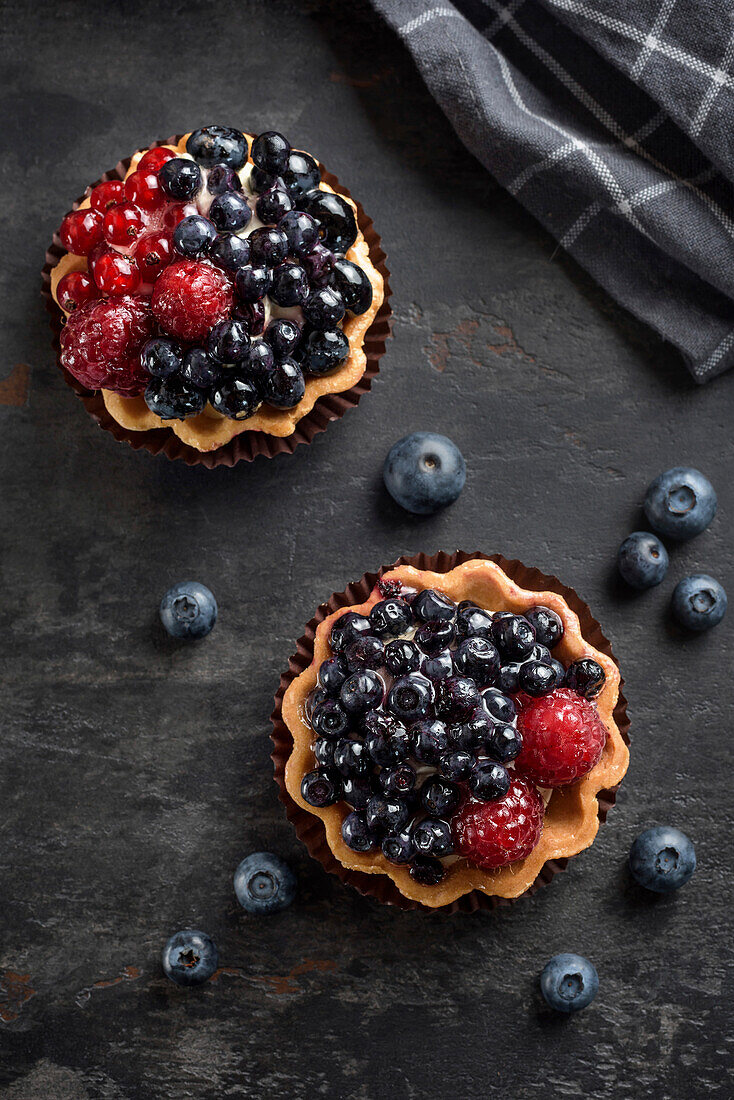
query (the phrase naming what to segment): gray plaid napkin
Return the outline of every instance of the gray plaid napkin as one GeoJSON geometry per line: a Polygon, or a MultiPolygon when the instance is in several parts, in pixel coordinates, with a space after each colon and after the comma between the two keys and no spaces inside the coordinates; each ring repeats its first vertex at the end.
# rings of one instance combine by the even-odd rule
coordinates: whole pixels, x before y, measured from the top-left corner
{"type": "Polygon", "coordinates": [[[467,147],[492,173],[615,298],[679,348],[695,380],[705,382],[734,364],[734,19],[730,0],[441,0],[371,0],[409,47],[426,83],[467,147]]]}

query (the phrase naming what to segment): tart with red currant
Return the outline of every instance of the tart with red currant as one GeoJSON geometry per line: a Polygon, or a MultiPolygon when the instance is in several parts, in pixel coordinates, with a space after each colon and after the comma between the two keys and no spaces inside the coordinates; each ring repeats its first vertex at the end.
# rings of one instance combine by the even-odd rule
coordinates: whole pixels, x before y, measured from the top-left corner
{"type": "Polygon", "coordinates": [[[599,799],[618,786],[628,767],[628,749],[616,721],[621,676],[614,660],[585,639],[579,617],[559,592],[522,589],[494,560],[472,559],[441,573],[402,564],[381,575],[365,602],[337,609],[318,623],[313,642],[313,661],[288,683],[279,714],[293,741],[283,772],[286,792],[299,809],[321,820],[329,850],[344,869],[389,878],[403,897],[431,908],[448,905],[476,890],[490,898],[514,899],[532,888],[548,861],[565,860],[592,844],[599,825],[599,799]]]}
{"type": "Polygon", "coordinates": [[[123,428],[133,431],[168,428],[197,452],[215,451],[246,430],[287,438],[320,397],[344,392],[357,384],[366,370],[365,337],[384,299],[384,278],[373,264],[353,200],[324,181],[318,163],[274,130],[254,136],[219,125],[192,131],[177,142],[136,152],[124,177],[100,182],[62,222],[58,236],[66,252],[51,272],[51,294],[66,317],[60,340],[60,365],[87,389],[100,391],[107,411],[123,428]]]}

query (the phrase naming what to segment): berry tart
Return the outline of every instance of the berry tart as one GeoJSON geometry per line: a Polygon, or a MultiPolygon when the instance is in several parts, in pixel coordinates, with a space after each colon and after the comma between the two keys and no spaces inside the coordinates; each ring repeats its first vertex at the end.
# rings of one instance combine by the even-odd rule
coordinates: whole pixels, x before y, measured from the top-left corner
{"type": "Polygon", "coordinates": [[[600,629],[578,597],[555,580],[500,558],[439,555],[370,575],[324,606],[302,642],[276,697],[274,762],[289,815],[314,856],[363,891],[405,907],[468,908],[506,903],[546,881],[574,855],[591,845],[628,765],[627,726],[619,670],[600,629]]]}
{"type": "Polygon", "coordinates": [[[89,189],[84,199],[63,219],[56,239],[65,250],[49,272],[49,292],[64,316],[59,359],[61,367],[87,391],[99,391],[108,416],[127,432],[167,431],[198,453],[215,452],[246,432],[280,439],[291,437],[318,400],[356,388],[368,369],[367,336],[386,299],[383,256],[370,222],[345,190],[307,153],[293,149],[283,136],[271,130],[256,137],[229,128],[211,125],[136,154],[115,173],[89,189]]]}

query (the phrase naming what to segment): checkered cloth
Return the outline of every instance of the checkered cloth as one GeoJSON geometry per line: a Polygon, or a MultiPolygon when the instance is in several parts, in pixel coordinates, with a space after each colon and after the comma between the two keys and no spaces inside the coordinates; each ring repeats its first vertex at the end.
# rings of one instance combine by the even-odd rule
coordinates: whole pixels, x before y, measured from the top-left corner
{"type": "Polygon", "coordinates": [[[734,5],[728,0],[477,0],[371,0],[409,48],[427,84],[467,147],[492,173],[615,298],[679,348],[694,378],[702,383],[734,365],[734,5]]]}

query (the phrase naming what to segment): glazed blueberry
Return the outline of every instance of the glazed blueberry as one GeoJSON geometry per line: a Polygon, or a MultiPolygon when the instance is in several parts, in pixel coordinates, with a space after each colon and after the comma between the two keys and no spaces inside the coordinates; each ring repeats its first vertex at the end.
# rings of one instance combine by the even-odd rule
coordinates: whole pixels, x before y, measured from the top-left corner
{"type": "Polygon", "coordinates": [[[534,629],[536,641],[552,650],[562,639],[564,632],[563,622],[558,614],[549,608],[541,605],[533,606],[525,613],[525,617],[534,629]]]}
{"type": "Polygon", "coordinates": [[[264,400],[270,406],[280,408],[293,408],[301,401],[305,394],[305,381],[302,371],[296,362],[290,358],[284,358],[276,363],[268,375],[264,392],[264,400]]]}
{"type": "Polygon", "coordinates": [[[318,190],[310,190],[300,205],[319,222],[321,240],[323,244],[334,252],[345,254],[356,240],[358,232],[356,220],[352,208],[342,196],[329,192],[318,190]]]}
{"type": "Polygon", "coordinates": [[[481,761],[477,765],[469,779],[468,784],[475,797],[483,801],[495,801],[505,796],[510,789],[510,776],[506,768],[499,763],[488,761],[481,761]]]}
{"type": "Polygon", "coordinates": [[[536,642],[527,656],[522,663],[527,663],[533,661],[543,661],[547,663],[551,660],[550,650],[547,647],[536,642]]]}
{"type": "MultiPolygon", "coordinates": [[[[300,207],[303,208],[303,204],[300,200],[308,194],[313,193],[313,189],[317,188],[321,177],[320,171],[317,163],[309,154],[293,150],[289,153],[285,168],[278,172],[287,191],[300,207]]],[[[309,213],[318,218],[318,214],[309,209],[309,213]]]]}
{"type": "Polygon", "coordinates": [[[235,375],[231,377],[228,371],[228,376],[221,379],[210,393],[210,402],[215,409],[230,419],[241,420],[247,419],[259,408],[262,399],[257,387],[249,379],[235,375]]]}
{"type": "Polygon", "coordinates": [[[429,432],[416,432],[401,439],[392,446],[385,460],[383,471],[383,479],[388,492],[401,507],[414,514],[431,514],[453,503],[461,493],[466,479],[466,465],[462,454],[453,442],[444,436],[429,432]]]}
{"type": "MultiPolygon", "coordinates": [[[[210,206],[208,214],[210,219],[219,231],[237,232],[245,228],[251,219],[251,211],[244,195],[239,192],[228,191],[215,197],[210,206]]],[[[252,239],[250,238],[251,247],[252,249],[252,239]]]]}
{"type": "Polygon", "coordinates": [[[162,338],[153,338],[144,344],[141,354],[141,364],[151,375],[161,378],[168,376],[181,368],[182,361],[181,348],[175,341],[162,338]]]}
{"type": "Polygon", "coordinates": [[[418,593],[412,601],[411,608],[415,618],[422,623],[439,620],[453,622],[456,616],[457,608],[453,601],[444,593],[434,589],[424,589],[418,593]]]}
{"type": "Polygon", "coordinates": [[[265,226],[278,224],[284,216],[293,210],[294,202],[277,180],[273,185],[263,192],[256,201],[255,210],[257,216],[265,226]]]}
{"type": "Polygon", "coordinates": [[[267,381],[274,367],[275,359],[271,348],[263,339],[256,339],[250,345],[245,352],[240,362],[240,368],[257,387],[261,393],[265,394],[267,386],[267,381]]]}
{"type": "Polygon", "coordinates": [[[242,321],[232,320],[223,320],[214,325],[208,336],[207,348],[209,355],[218,363],[232,365],[244,356],[249,346],[249,338],[246,325],[242,321]]]}
{"type": "Polygon", "coordinates": [[[423,656],[417,645],[411,640],[399,639],[390,642],[385,646],[384,656],[386,668],[394,677],[401,677],[419,670],[422,664],[423,656]]]}
{"type": "Polygon", "coordinates": [[[310,252],[319,241],[319,227],[313,216],[298,210],[292,210],[285,215],[279,223],[278,229],[283,232],[287,240],[288,252],[300,256],[310,252]]]}
{"type": "Polygon", "coordinates": [[[383,640],[396,637],[411,627],[413,618],[410,606],[405,600],[398,598],[390,598],[378,602],[370,609],[369,618],[374,634],[383,640]]]}
{"type": "Polygon", "coordinates": [[[686,577],[680,581],[673,592],[671,604],[672,613],[679,625],[691,631],[700,632],[717,625],[723,618],[727,609],[727,595],[719,581],[709,575],[697,574],[686,577]]]}
{"type": "Polygon", "coordinates": [[[555,956],[547,963],[540,976],[540,986],[542,995],[550,1008],[563,1013],[571,1013],[584,1008],[592,1002],[598,991],[598,975],[592,963],[584,957],[575,954],[563,953],[555,956]]]}
{"type": "Polygon", "coordinates": [[[178,419],[182,420],[200,413],[206,404],[206,396],[198,389],[190,385],[178,374],[172,374],[165,378],[152,378],[145,391],[144,398],[149,409],[163,420],[178,419]]]}
{"type": "Polygon", "coordinates": [[[347,712],[358,714],[377,707],[382,701],[384,693],[384,683],[377,673],[369,669],[365,669],[349,676],[342,686],[340,692],[340,700],[347,712]]]}
{"type": "Polygon", "coordinates": [[[440,818],[450,817],[458,806],[460,798],[460,790],[454,783],[440,775],[432,775],[423,784],[420,791],[420,798],[423,809],[431,816],[440,818]]]}
{"type": "Polygon", "coordinates": [[[195,581],[178,582],[166,592],[161,601],[159,611],[161,621],[165,629],[171,636],[179,639],[194,640],[202,638],[210,633],[216,622],[218,611],[216,599],[212,593],[205,585],[195,581]]]}
{"type": "Polygon", "coordinates": [[[656,535],[639,531],[631,534],[620,545],[617,555],[617,566],[620,574],[627,584],[636,589],[641,590],[660,584],[665,577],[669,563],[667,551],[656,535]]]}
{"type": "Polygon", "coordinates": [[[509,662],[502,665],[499,676],[497,685],[501,692],[507,695],[511,695],[519,692],[519,674],[521,666],[521,662],[509,662]]]}
{"type": "Polygon", "coordinates": [[[441,756],[437,765],[440,773],[448,779],[458,782],[466,781],[471,774],[476,763],[475,758],[470,751],[462,749],[456,749],[441,756]]]}
{"type": "Polygon", "coordinates": [[[495,617],[492,624],[492,640],[497,647],[504,661],[522,661],[529,656],[535,643],[535,634],[533,628],[525,617],[518,615],[510,615],[502,618],[495,617]]]}
{"type": "Polygon", "coordinates": [[[334,763],[335,741],[326,738],[320,737],[313,743],[312,750],[318,766],[327,767],[333,767],[334,763]]]}
{"type": "Polygon", "coordinates": [[[554,670],[555,674],[555,687],[560,687],[564,685],[566,671],[564,665],[558,660],[554,658],[550,658],[550,663],[554,670]]]}
{"type": "Polygon", "coordinates": [[[380,709],[366,712],[360,720],[360,728],[365,737],[373,733],[378,733],[387,740],[403,739],[408,746],[406,726],[392,715],[380,709]]]}
{"type": "Polygon", "coordinates": [[[208,174],[206,183],[208,192],[213,195],[219,195],[227,191],[242,191],[242,183],[238,174],[229,166],[223,164],[219,164],[214,166],[208,174]]]}
{"type": "Polygon", "coordinates": [[[699,535],[711,522],[717,510],[716,493],[707,478],[696,469],[688,467],[675,467],[659,475],[648,487],[643,506],[650,525],[658,533],[680,541],[699,535]]]}
{"type": "MultiPolygon", "coordinates": [[[[453,654],[451,650],[447,649],[427,657],[422,660],[420,668],[421,673],[434,683],[439,680],[444,679],[454,674],[454,667],[453,654]]],[[[423,630],[426,626],[438,624],[424,624],[423,630]]]]}
{"type": "Polygon", "coordinates": [[[632,876],[638,884],[649,890],[660,893],[668,893],[676,890],[687,883],[696,869],[696,858],[694,846],[688,837],[678,829],[668,826],[656,826],[643,831],[632,844],[629,855],[629,865],[632,876]]]}
{"type": "Polygon", "coordinates": [[[326,701],[329,697],[325,691],[319,687],[315,687],[307,696],[305,708],[307,720],[310,722],[317,707],[322,703],[326,701]]]}
{"type": "Polygon", "coordinates": [[[500,661],[499,654],[495,646],[487,637],[473,636],[463,640],[457,648],[454,657],[454,662],[457,672],[473,679],[480,685],[489,685],[494,683],[498,677],[500,669],[500,661]]]}
{"type": "Polygon", "coordinates": [[[240,905],[249,913],[257,915],[266,915],[286,909],[294,900],[298,881],[289,865],[278,856],[268,852],[257,852],[246,857],[238,866],[234,876],[234,891],[240,905]]]}
{"type": "Polygon", "coordinates": [[[368,803],[365,811],[366,819],[369,828],[376,832],[398,832],[406,825],[409,815],[408,805],[400,797],[390,794],[375,794],[368,803]]]}
{"type": "Polygon", "coordinates": [[[518,756],[522,747],[522,738],[516,727],[504,722],[497,722],[493,726],[484,740],[484,749],[490,758],[502,764],[507,764],[518,756]]]}
{"type": "Polygon", "coordinates": [[[491,638],[492,615],[488,612],[473,605],[460,606],[457,616],[457,633],[460,638],[478,637],[491,638]]]}
{"type": "Polygon", "coordinates": [[[194,259],[201,257],[208,252],[217,235],[216,229],[210,220],[199,215],[192,215],[182,219],[176,226],[173,233],[173,244],[177,251],[183,256],[194,259]]]}
{"type": "Polygon", "coordinates": [[[565,671],[565,686],[587,699],[592,699],[599,695],[604,686],[606,677],[603,669],[597,662],[590,658],[582,658],[571,663],[565,671]]]}
{"type": "Polygon", "coordinates": [[[337,695],[344,681],[347,677],[349,673],[346,662],[343,657],[339,655],[335,655],[321,663],[318,674],[318,681],[320,686],[330,695],[337,695]]]}
{"type": "Polygon", "coordinates": [[[425,677],[418,673],[411,673],[395,680],[387,696],[387,708],[398,717],[407,721],[414,721],[427,716],[434,701],[434,688],[431,682],[425,677]]]}
{"type": "Polygon", "coordinates": [[[235,279],[237,291],[241,299],[247,303],[259,301],[271,290],[272,280],[271,272],[264,266],[245,265],[237,270],[235,279]]]}
{"type": "Polygon", "coordinates": [[[373,781],[368,773],[345,777],[342,782],[342,799],[357,810],[363,810],[374,793],[373,781]]]}
{"type": "Polygon", "coordinates": [[[242,168],[248,157],[248,143],[244,134],[236,129],[215,125],[198,129],[191,133],[186,144],[186,149],[190,156],[205,168],[212,168],[221,163],[236,170],[242,168]]]}
{"type": "Polygon", "coordinates": [[[291,148],[286,138],[277,131],[266,131],[256,137],[252,144],[251,156],[254,163],[265,172],[277,175],[286,169],[291,148]]]}
{"type": "Polygon", "coordinates": [[[434,656],[446,649],[451,645],[455,637],[455,628],[452,622],[445,620],[435,620],[420,624],[414,636],[415,642],[423,652],[430,656],[434,656]]]}
{"type": "Polygon", "coordinates": [[[315,244],[311,250],[299,258],[307,273],[310,287],[323,287],[330,281],[335,261],[334,254],[320,242],[315,244]]]}
{"type": "Polygon", "coordinates": [[[338,291],[331,287],[312,290],[303,303],[303,313],[307,321],[317,329],[332,329],[342,320],[345,311],[343,299],[338,291]]]}
{"type": "Polygon", "coordinates": [[[301,359],[302,366],[305,371],[313,375],[325,375],[336,369],[347,360],[350,350],[349,340],[340,328],[311,331],[303,348],[301,359]]]}
{"type": "Polygon", "coordinates": [[[353,776],[366,774],[370,767],[370,760],[367,748],[363,742],[349,738],[341,738],[336,742],[334,754],[334,766],[343,777],[353,776]]]}
{"type": "Polygon", "coordinates": [[[401,763],[409,756],[411,749],[411,741],[406,729],[398,723],[399,729],[390,736],[378,729],[370,730],[365,737],[365,744],[372,760],[383,768],[391,768],[401,763]]]}
{"type": "Polygon", "coordinates": [[[265,341],[270,345],[276,358],[283,358],[292,355],[299,343],[301,335],[301,331],[297,322],[289,319],[280,319],[270,322],[264,335],[265,341]]]}
{"type": "Polygon", "coordinates": [[[490,737],[494,724],[493,720],[480,705],[464,722],[449,725],[449,737],[452,748],[467,750],[475,750],[490,737]]]}
{"type": "Polygon", "coordinates": [[[301,794],[305,802],[316,807],[321,808],[332,805],[341,800],[342,789],[341,778],[335,769],[327,767],[321,767],[305,774],[301,783],[301,794]]]}
{"type": "Polygon", "coordinates": [[[364,668],[377,669],[384,663],[383,657],[384,651],[383,643],[376,637],[372,635],[367,635],[353,641],[344,649],[344,655],[348,669],[350,673],[357,672],[364,668]]]}
{"type": "Polygon", "coordinates": [[[441,882],[445,874],[443,867],[439,859],[421,855],[416,855],[410,868],[410,875],[413,880],[424,886],[434,886],[441,882]]]}
{"type": "Polygon", "coordinates": [[[201,187],[202,183],[201,172],[197,164],[182,158],[173,158],[163,164],[158,173],[158,178],[165,193],[169,198],[180,200],[191,199],[201,187]]]}
{"type": "Polygon", "coordinates": [[[359,852],[365,852],[374,851],[378,846],[378,837],[370,828],[366,819],[366,814],[364,810],[351,812],[343,821],[341,831],[344,842],[350,849],[359,852]]]}
{"type": "Polygon", "coordinates": [[[303,267],[294,263],[282,263],[273,270],[272,277],[272,287],[270,291],[270,297],[281,307],[303,306],[308,296],[308,282],[306,273],[303,267]]]}
{"type": "Polygon", "coordinates": [[[248,240],[231,233],[223,233],[217,235],[209,247],[208,258],[219,267],[231,272],[235,272],[241,267],[248,265],[250,261],[250,248],[248,240]]]}
{"type": "Polygon", "coordinates": [[[258,301],[246,303],[241,301],[236,302],[233,309],[233,315],[235,319],[242,320],[246,325],[251,336],[257,336],[263,332],[265,321],[265,305],[263,300],[259,299],[258,301]]]}
{"type": "Polygon", "coordinates": [[[326,698],[314,707],[310,720],[311,725],[315,732],[325,738],[337,738],[348,731],[350,724],[349,716],[346,711],[338,701],[332,698],[326,698]]]}
{"type": "Polygon", "coordinates": [[[271,268],[276,267],[282,263],[288,253],[288,243],[285,233],[278,228],[264,226],[253,231],[248,238],[254,264],[267,266],[271,268]]]}
{"type": "Polygon", "coordinates": [[[415,770],[409,763],[404,762],[392,767],[383,767],[379,775],[379,782],[382,789],[385,793],[396,794],[403,796],[409,795],[415,788],[417,778],[415,770]]]}
{"type": "Polygon", "coordinates": [[[436,690],[436,710],[438,715],[448,721],[453,723],[465,721],[481,704],[481,698],[478,688],[472,679],[460,676],[453,676],[438,682],[436,690]]]}
{"type": "Polygon", "coordinates": [[[519,672],[518,679],[520,689],[532,697],[539,697],[549,694],[557,686],[557,674],[556,669],[549,661],[537,660],[530,660],[522,664],[519,672]]]}
{"type": "Polygon", "coordinates": [[[431,765],[436,765],[440,758],[449,750],[449,736],[445,725],[440,721],[433,719],[424,719],[413,724],[409,731],[413,747],[413,754],[420,763],[431,765]]]}
{"type": "Polygon", "coordinates": [[[413,842],[417,852],[422,855],[429,855],[438,858],[452,854],[454,849],[450,825],[444,820],[431,817],[426,817],[414,826],[412,833],[413,842]]]}
{"type": "Polygon", "coordinates": [[[369,619],[352,611],[348,611],[335,620],[332,626],[330,634],[330,648],[335,652],[341,651],[351,642],[360,637],[371,634],[371,625],[369,619]]]}
{"type": "Polygon", "coordinates": [[[381,848],[383,856],[390,862],[398,865],[410,863],[416,854],[410,829],[404,829],[396,833],[383,838],[381,848]]]}
{"type": "Polygon", "coordinates": [[[513,723],[516,718],[516,708],[513,700],[496,687],[490,687],[481,692],[483,706],[492,717],[500,722],[513,723]]]}
{"type": "Polygon", "coordinates": [[[359,266],[344,258],[339,258],[334,263],[330,283],[340,292],[347,310],[355,315],[360,315],[366,312],[372,303],[373,293],[371,282],[364,271],[359,266]]]}
{"type": "Polygon", "coordinates": [[[193,986],[201,984],[209,980],[218,967],[218,951],[212,939],[204,932],[189,929],[176,933],[168,939],[162,953],[162,965],[165,976],[180,986],[193,986]]]}

